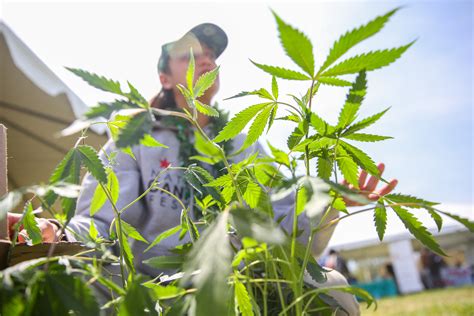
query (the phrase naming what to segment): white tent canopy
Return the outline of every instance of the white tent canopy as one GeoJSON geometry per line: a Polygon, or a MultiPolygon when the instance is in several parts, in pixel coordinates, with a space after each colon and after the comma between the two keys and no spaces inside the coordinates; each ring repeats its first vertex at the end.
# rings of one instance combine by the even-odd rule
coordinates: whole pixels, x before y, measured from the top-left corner
{"type": "MultiPolygon", "coordinates": [[[[59,138],[55,135],[84,114],[88,108],[84,102],[50,70],[4,22],[0,21],[0,122],[8,128],[8,177],[10,189],[42,182],[47,182],[52,171],[65,154],[75,143],[77,136],[59,138]]],[[[95,133],[90,133],[86,143],[96,147],[106,142],[106,136],[98,136],[104,133],[104,126],[94,126],[95,133]]]]}

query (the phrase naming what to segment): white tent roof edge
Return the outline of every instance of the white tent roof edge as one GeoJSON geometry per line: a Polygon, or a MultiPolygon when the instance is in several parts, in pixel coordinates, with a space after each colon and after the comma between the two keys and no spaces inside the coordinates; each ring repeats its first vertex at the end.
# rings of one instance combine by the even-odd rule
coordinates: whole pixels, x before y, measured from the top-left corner
{"type": "MultiPolygon", "coordinates": [[[[76,118],[80,118],[89,108],[50,68],[12,31],[4,21],[0,19],[0,34],[3,34],[11,56],[16,66],[37,86],[46,93],[52,96],[56,96],[62,93],[65,93],[72,107],[73,112],[76,118]]],[[[104,125],[94,125],[90,127],[94,132],[100,134],[105,133],[106,129],[104,125]]]]}

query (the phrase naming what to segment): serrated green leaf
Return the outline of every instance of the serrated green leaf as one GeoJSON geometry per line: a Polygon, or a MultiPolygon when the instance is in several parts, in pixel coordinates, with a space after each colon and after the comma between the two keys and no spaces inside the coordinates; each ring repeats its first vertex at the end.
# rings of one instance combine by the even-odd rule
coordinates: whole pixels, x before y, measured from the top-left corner
{"type": "Polygon", "coordinates": [[[323,119],[313,112],[311,115],[310,122],[311,124],[315,129],[318,133],[324,136],[332,134],[335,130],[335,126],[332,126],[323,119]]]}
{"type": "Polygon", "coordinates": [[[366,142],[374,142],[381,141],[389,139],[393,139],[393,137],[387,136],[383,136],[370,134],[360,133],[356,133],[345,136],[342,136],[345,138],[357,141],[366,142]]]}
{"type": "Polygon", "coordinates": [[[358,191],[350,189],[347,187],[341,184],[333,182],[329,180],[324,180],[324,182],[328,184],[333,190],[341,195],[346,198],[364,205],[367,204],[371,203],[372,201],[368,199],[364,196],[359,193],[358,191]]]}
{"type": "Polygon", "coordinates": [[[30,200],[25,205],[23,213],[23,217],[21,219],[21,223],[23,224],[24,228],[27,232],[33,246],[37,244],[42,243],[42,234],[37,222],[36,221],[35,215],[33,213],[33,208],[30,200]]]}
{"type": "Polygon", "coordinates": [[[272,75],[283,79],[294,80],[310,80],[312,79],[308,76],[302,73],[292,70],[286,69],[281,67],[266,65],[256,63],[251,60],[251,62],[259,68],[268,73],[272,75]]]}
{"type": "Polygon", "coordinates": [[[401,194],[397,193],[395,194],[388,194],[384,196],[384,198],[392,202],[399,203],[404,203],[403,207],[416,208],[422,208],[431,207],[435,205],[440,204],[438,203],[429,201],[409,195],[401,194]]]}
{"type": "Polygon", "coordinates": [[[194,79],[195,65],[195,61],[193,52],[192,48],[190,48],[189,59],[189,63],[187,68],[186,77],[186,81],[188,90],[192,93],[190,94],[193,95],[193,85],[194,79]]]}
{"type": "Polygon", "coordinates": [[[318,157],[317,162],[317,174],[319,178],[325,179],[329,179],[332,174],[333,166],[333,161],[327,156],[325,157],[318,157]]]}
{"type": "MultiPolygon", "coordinates": [[[[257,211],[253,209],[243,208],[236,208],[231,211],[230,221],[241,237],[249,237],[256,240],[256,241],[271,244],[282,244],[286,240],[285,235],[282,230],[274,221],[272,217],[266,215],[260,211],[257,211]]],[[[249,205],[251,208],[255,207],[249,205]]]]}
{"type": "Polygon", "coordinates": [[[278,98],[278,92],[279,94],[278,88],[278,84],[275,76],[272,76],[272,93],[275,100],[279,99],[278,98]]]}
{"type": "MultiPolygon", "coordinates": [[[[91,202],[90,211],[90,216],[95,215],[102,207],[107,200],[107,196],[100,184],[98,184],[96,188],[91,202]]],[[[117,176],[111,169],[107,176],[107,182],[106,187],[110,194],[113,203],[116,204],[118,200],[120,188],[119,187],[119,182],[117,176]]]]}
{"type": "Polygon", "coordinates": [[[199,240],[194,245],[186,260],[184,267],[185,274],[181,281],[183,285],[191,283],[196,289],[196,315],[225,315],[227,310],[227,303],[230,297],[230,293],[227,281],[231,266],[232,256],[227,229],[227,225],[229,213],[225,210],[218,217],[204,232],[199,240]],[[194,275],[195,270],[200,272],[194,275]]]}
{"type": "Polygon", "coordinates": [[[440,232],[442,227],[443,221],[442,217],[432,209],[430,208],[426,208],[426,209],[434,221],[437,226],[438,230],[438,232],[440,232]]]}
{"type": "Polygon", "coordinates": [[[262,134],[269,119],[271,112],[273,108],[272,106],[268,106],[268,107],[262,110],[257,116],[250,127],[248,134],[241,149],[243,149],[247,148],[257,141],[258,139],[262,134]]]}
{"type": "Polygon", "coordinates": [[[263,198],[265,194],[262,188],[258,184],[248,177],[238,177],[237,181],[240,188],[241,192],[243,192],[243,197],[246,203],[252,208],[256,208],[259,204],[259,203],[263,198]]]}
{"type": "Polygon", "coordinates": [[[194,89],[194,94],[196,98],[201,97],[205,92],[207,90],[213,85],[218,75],[219,71],[219,66],[214,69],[201,75],[196,82],[194,89]]]}
{"type": "Polygon", "coordinates": [[[98,231],[92,218],[90,220],[89,233],[89,237],[90,235],[91,239],[95,241],[97,239],[98,235],[98,231]]]}
{"type": "Polygon", "coordinates": [[[376,228],[377,233],[380,241],[382,241],[385,233],[387,221],[387,216],[386,209],[383,203],[377,203],[377,205],[374,211],[374,220],[376,228]]]}
{"type": "Polygon", "coordinates": [[[307,36],[300,31],[290,25],[286,23],[274,12],[272,12],[276,20],[278,26],[279,36],[283,47],[286,53],[298,66],[312,77],[314,76],[314,64],[313,47],[310,41],[307,36]]]}
{"type": "Polygon", "coordinates": [[[295,129],[290,135],[287,140],[287,145],[290,150],[292,150],[298,145],[305,135],[308,128],[308,123],[305,121],[301,121],[295,129]]]}
{"type": "Polygon", "coordinates": [[[212,143],[207,141],[198,131],[195,131],[194,135],[195,137],[194,146],[198,153],[199,153],[203,155],[208,156],[217,162],[221,160],[221,153],[219,149],[212,143]]]}
{"type": "Polygon", "coordinates": [[[109,119],[114,111],[118,111],[122,109],[134,108],[138,108],[139,106],[131,102],[126,101],[122,100],[115,100],[114,102],[108,103],[99,103],[96,106],[92,107],[84,114],[86,118],[90,119],[99,117],[103,117],[109,119]]]}
{"type": "Polygon", "coordinates": [[[126,94],[126,97],[133,101],[137,102],[142,108],[149,108],[150,106],[147,101],[140,93],[131,83],[127,81],[127,84],[129,88],[130,92],[126,94]]]}
{"type": "Polygon", "coordinates": [[[474,233],[474,222],[466,218],[464,218],[455,214],[450,213],[442,211],[436,210],[438,212],[453,219],[462,224],[472,233],[474,233]]]}
{"type": "Polygon", "coordinates": [[[339,143],[356,164],[362,169],[366,171],[370,174],[379,177],[379,171],[374,161],[365,153],[361,150],[339,139],[339,143]]]}
{"type": "Polygon", "coordinates": [[[240,281],[237,274],[234,277],[234,294],[235,304],[237,305],[238,309],[242,315],[243,316],[252,316],[254,315],[250,298],[246,288],[240,281]]]}
{"type": "Polygon", "coordinates": [[[145,134],[150,134],[152,126],[152,118],[148,112],[140,112],[129,120],[125,127],[121,130],[116,142],[117,147],[124,148],[132,146],[138,144],[145,134]]]}
{"type": "MultiPolygon", "coordinates": [[[[195,107],[194,100],[194,98],[191,92],[187,88],[180,84],[176,85],[176,86],[180,92],[183,96],[188,106],[192,109],[195,107]]],[[[184,108],[182,109],[189,115],[190,115],[188,111],[184,108]]]]}
{"type": "Polygon", "coordinates": [[[214,159],[210,157],[203,156],[197,155],[193,155],[195,156],[190,156],[189,159],[192,160],[199,161],[208,164],[213,165],[223,159],[214,159]]]}
{"type": "Polygon", "coordinates": [[[225,174],[214,180],[204,185],[207,187],[224,187],[231,186],[232,184],[232,178],[230,174],[225,174]]]}
{"type": "Polygon", "coordinates": [[[342,147],[338,145],[337,149],[337,157],[336,159],[337,165],[343,176],[345,180],[356,188],[359,188],[358,181],[358,166],[354,161],[342,147]]]}
{"type": "Polygon", "coordinates": [[[178,256],[174,255],[172,256],[159,256],[148,259],[143,261],[143,263],[147,265],[156,269],[180,269],[184,261],[184,257],[182,256],[178,256]]]}
{"type": "Polygon", "coordinates": [[[269,122],[268,120],[267,133],[268,133],[271,127],[272,126],[275,119],[278,108],[278,104],[276,102],[275,104],[272,108],[270,115],[269,122]]]}
{"type": "Polygon", "coordinates": [[[145,134],[143,138],[143,139],[140,140],[140,144],[147,147],[162,147],[167,148],[169,147],[157,141],[154,137],[149,134],[145,134]]]}
{"type": "Polygon", "coordinates": [[[339,86],[343,87],[348,86],[352,86],[352,83],[348,81],[340,79],[336,77],[319,77],[318,80],[320,83],[333,86],[339,86]]]}
{"type": "Polygon", "coordinates": [[[220,142],[228,140],[233,138],[239,134],[245,127],[257,114],[259,112],[271,103],[263,103],[259,104],[256,104],[249,107],[236,114],[226,125],[219,133],[215,138],[213,142],[220,142]]]}
{"type": "Polygon", "coordinates": [[[39,273],[39,271],[31,281],[33,287],[40,287],[36,291],[32,290],[35,297],[33,301],[28,301],[29,307],[33,307],[32,315],[100,315],[100,308],[92,290],[81,278],[73,274],[67,274],[56,267],[57,270],[50,268],[47,273],[43,272],[39,273]],[[38,278],[43,273],[45,274],[38,278]],[[33,303],[36,299],[36,304],[33,303]]]}
{"type": "Polygon", "coordinates": [[[223,199],[220,193],[214,188],[204,186],[215,179],[203,168],[195,165],[190,165],[184,173],[185,180],[201,195],[204,196],[210,195],[216,200],[223,203],[223,199]]]}
{"type": "MultiPolygon", "coordinates": [[[[53,172],[50,178],[50,184],[54,184],[60,182],[65,182],[73,184],[79,184],[80,179],[81,161],[81,154],[78,149],[72,148],[58,165],[53,172]]],[[[74,214],[76,206],[76,198],[62,198],[61,202],[63,210],[69,220],[74,214]]],[[[56,193],[50,191],[44,199],[47,204],[52,205],[55,201],[57,197],[56,193]]]]}
{"type": "Polygon", "coordinates": [[[303,186],[298,189],[296,196],[296,215],[298,216],[304,211],[307,201],[307,196],[306,188],[303,186]]]}
{"type": "MultiPolygon", "coordinates": [[[[128,240],[128,238],[121,238],[120,241],[120,246],[123,250],[123,259],[127,265],[128,269],[134,273],[136,272],[134,262],[134,256],[128,240]]],[[[116,220],[115,225],[116,232],[119,232],[118,223],[116,220]]],[[[119,221],[123,224],[124,222],[123,220],[119,219],[119,221]]],[[[123,228],[125,225],[123,225],[122,226],[122,230],[123,228]]],[[[125,228],[123,232],[124,234],[125,232],[125,228]]]]}
{"type": "Polygon", "coordinates": [[[144,242],[144,243],[148,244],[148,242],[133,226],[126,222],[122,220],[121,221],[122,225],[122,229],[126,236],[135,240],[144,242]]]}
{"type": "Polygon", "coordinates": [[[175,234],[181,230],[181,226],[179,225],[174,227],[173,227],[159,234],[153,241],[144,251],[145,252],[149,251],[152,248],[163,240],[175,234]]]}
{"type": "Polygon", "coordinates": [[[397,48],[382,50],[375,51],[359,55],[356,56],[343,61],[322,73],[321,75],[326,77],[331,76],[335,76],[360,72],[362,70],[370,71],[381,68],[390,64],[397,60],[414,42],[408,44],[397,48]]]}
{"type": "Polygon", "coordinates": [[[274,101],[274,98],[266,89],[262,88],[257,90],[251,91],[243,91],[238,94],[231,97],[229,97],[223,100],[227,100],[235,98],[244,97],[242,96],[256,95],[262,98],[274,101]]]}
{"type": "Polygon", "coordinates": [[[351,134],[357,131],[365,128],[371,125],[381,118],[390,108],[387,108],[387,109],[372,116],[363,119],[355,123],[347,128],[342,134],[342,136],[346,137],[346,136],[351,134]]]}
{"type": "Polygon", "coordinates": [[[53,184],[61,181],[63,182],[76,183],[79,181],[80,173],[81,156],[79,152],[76,148],[72,148],[58,165],[53,172],[49,180],[50,183],[53,184]],[[77,182],[73,181],[67,181],[70,180],[77,180],[77,182]]]}
{"type": "Polygon", "coordinates": [[[156,299],[161,300],[165,300],[179,297],[185,294],[186,293],[185,289],[172,285],[163,286],[163,285],[156,284],[148,285],[145,283],[144,285],[152,290],[156,299]]]}
{"type": "Polygon", "coordinates": [[[340,112],[336,128],[341,129],[345,128],[349,125],[356,119],[357,113],[360,107],[366,93],[367,85],[366,74],[364,70],[359,72],[359,73],[346,98],[345,104],[344,105],[340,112]]]}
{"type": "Polygon", "coordinates": [[[84,70],[73,68],[65,67],[65,68],[81,78],[85,81],[92,86],[101,90],[121,95],[123,95],[119,82],[98,75],[84,70]]]}
{"type": "Polygon", "coordinates": [[[78,150],[81,156],[81,161],[85,166],[90,173],[100,182],[104,184],[107,183],[107,175],[103,164],[94,148],[90,146],[86,145],[77,146],[77,150],[78,150]]]}
{"type": "Polygon", "coordinates": [[[422,224],[416,217],[407,210],[401,207],[397,206],[391,206],[399,218],[401,219],[405,226],[415,238],[427,247],[438,254],[443,256],[447,256],[428,230],[422,224]]]}
{"type": "MultiPolygon", "coordinates": [[[[157,316],[162,313],[158,313],[156,309],[157,304],[156,300],[152,296],[152,290],[142,285],[143,280],[144,278],[140,276],[135,276],[133,280],[128,284],[126,293],[121,298],[119,301],[118,312],[118,316],[134,316],[138,315],[157,316]]],[[[100,314],[99,312],[94,315],[100,314]]]]}
{"type": "MultiPolygon", "coordinates": [[[[345,203],[344,199],[340,196],[335,199],[332,207],[337,210],[344,213],[348,214],[347,209],[346,203],[345,203]]],[[[332,196],[334,199],[334,195],[332,194],[331,194],[331,198],[332,196]]],[[[333,193],[335,192],[331,192],[333,193]]]]}
{"type": "Polygon", "coordinates": [[[390,17],[399,9],[397,8],[384,15],[376,18],[365,25],[347,32],[343,35],[336,41],[331,49],[329,54],[319,71],[320,74],[324,70],[355,45],[372,36],[381,30],[390,17]]]}
{"type": "Polygon", "coordinates": [[[197,110],[201,113],[208,116],[217,117],[219,116],[219,112],[214,108],[213,107],[203,103],[198,100],[194,100],[194,104],[195,104],[197,110]]]}
{"type": "Polygon", "coordinates": [[[274,158],[275,158],[275,162],[280,163],[278,164],[283,164],[286,166],[290,167],[290,165],[289,156],[283,151],[271,145],[271,143],[267,141],[267,143],[271,151],[274,158]]]}

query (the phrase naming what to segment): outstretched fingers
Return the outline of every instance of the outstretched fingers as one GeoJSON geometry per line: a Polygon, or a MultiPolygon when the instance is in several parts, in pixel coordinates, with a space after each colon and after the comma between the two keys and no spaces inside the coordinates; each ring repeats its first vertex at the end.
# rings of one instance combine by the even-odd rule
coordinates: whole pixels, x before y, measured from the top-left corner
{"type": "MultiPolygon", "coordinates": [[[[375,176],[371,176],[368,181],[366,186],[365,186],[364,190],[367,191],[371,192],[374,191],[379,181],[380,180],[376,177],[375,176]]],[[[379,176],[381,177],[384,171],[385,167],[386,166],[382,163],[380,163],[377,167],[379,171],[379,176]]]]}
{"type": "Polygon", "coordinates": [[[398,183],[398,180],[396,179],[392,179],[390,182],[382,187],[374,193],[371,194],[367,197],[371,200],[376,200],[382,196],[383,196],[390,193],[395,188],[398,183]]]}
{"type": "Polygon", "coordinates": [[[367,176],[367,172],[365,170],[361,170],[359,177],[359,182],[358,180],[359,186],[359,188],[362,190],[365,186],[365,184],[367,176]]]}

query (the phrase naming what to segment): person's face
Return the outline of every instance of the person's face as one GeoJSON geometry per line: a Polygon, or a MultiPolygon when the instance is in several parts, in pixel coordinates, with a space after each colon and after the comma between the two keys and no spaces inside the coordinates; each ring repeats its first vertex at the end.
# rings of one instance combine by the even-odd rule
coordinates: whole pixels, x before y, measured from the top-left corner
{"type": "MultiPolygon", "coordinates": [[[[189,54],[182,54],[184,55],[169,58],[169,73],[160,73],[160,80],[164,89],[172,89],[176,92],[177,90],[176,85],[180,84],[187,87],[186,80],[186,74],[189,63],[189,54]]],[[[195,63],[194,83],[203,74],[216,68],[215,55],[211,49],[204,44],[202,44],[202,51],[198,53],[194,53],[195,63]]],[[[215,83],[204,94],[210,99],[216,94],[219,88],[219,77],[217,77],[215,83]]]]}

